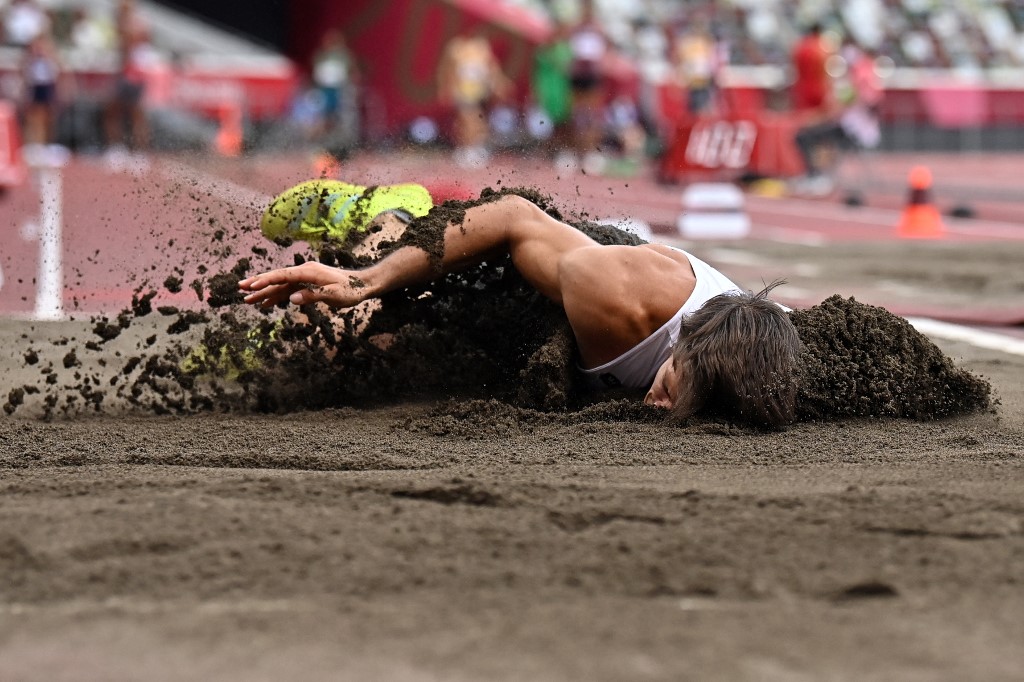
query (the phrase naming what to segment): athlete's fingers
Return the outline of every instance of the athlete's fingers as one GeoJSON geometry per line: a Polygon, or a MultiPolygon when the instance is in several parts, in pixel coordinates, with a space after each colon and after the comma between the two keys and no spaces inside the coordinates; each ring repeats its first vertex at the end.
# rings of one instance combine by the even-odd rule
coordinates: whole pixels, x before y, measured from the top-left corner
{"type": "Polygon", "coordinates": [[[270,271],[248,278],[239,282],[239,288],[243,290],[258,291],[267,287],[280,285],[295,284],[300,283],[309,279],[308,273],[295,272],[288,268],[270,271]]]}
{"type": "Polygon", "coordinates": [[[257,302],[271,296],[282,288],[282,285],[267,285],[259,288],[240,288],[241,292],[245,294],[244,299],[247,302],[257,302]]]}
{"type": "Polygon", "coordinates": [[[319,263],[308,262],[301,265],[273,270],[244,279],[239,282],[239,289],[254,291],[259,290],[271,285],[294,284],[304,284],[325,285],[337,282],[342,277],[342,273],[336,268],[332,268],[319,263]]]}
{"type": "Polygon", "coordinates": [[[283,301],[288,299],[291,294],[301,288],[301,285],[293,284],[284,284],[282,285],[269,285],[249,293],[243,298],[244,302],[257,305],[272,306],[283,301]]]}
{"type": "Polygon", "coordinates": [[[310,261],[301,265],[269,271],[241,280],[238,285],[246,303],[270,307],[286,300],[298,305],[316,302],[323,302],[333,307],[344,308],[353,306],[364,300],[365,290],[354,286],[352,273],[310,261]]]}

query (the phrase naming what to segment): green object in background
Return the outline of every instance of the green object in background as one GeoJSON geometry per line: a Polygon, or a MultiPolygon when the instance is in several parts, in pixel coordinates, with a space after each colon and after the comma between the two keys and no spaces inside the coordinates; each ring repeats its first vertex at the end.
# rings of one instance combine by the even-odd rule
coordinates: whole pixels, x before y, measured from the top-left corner
{"type": "Polygon", "coordinates": [[[533,80],[534,93],[538,103],[556,125],[568,121],[571,111],[571,88],[569,78],[569,69],[572,59],[571,49],[567,41],[561,40],[540,48],[536,53],[533,80]]]}

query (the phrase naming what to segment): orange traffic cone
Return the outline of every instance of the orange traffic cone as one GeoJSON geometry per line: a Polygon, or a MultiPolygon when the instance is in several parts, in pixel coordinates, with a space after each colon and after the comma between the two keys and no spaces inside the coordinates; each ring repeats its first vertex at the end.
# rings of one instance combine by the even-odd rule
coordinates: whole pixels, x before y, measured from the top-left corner
{"type": "Polygon", "coordinates": [[[219,108],[219,129],[214,141],[215,151],[224,156],[233,157],[241,154],[243,145],[242,110],[238,103],[226,103],[219,108]]]}
{"type": "Polygon", "coordinates": [[[931,197],[932,175],[930,170],[925,166],[915,166],[909,174],[909,181],[910,189],[908,203],[901,216],[898,226],[897,233],[900,238],[935,239],[940,239],[944,237],[945,231],[940,212],[932,203],[931,197]]]}

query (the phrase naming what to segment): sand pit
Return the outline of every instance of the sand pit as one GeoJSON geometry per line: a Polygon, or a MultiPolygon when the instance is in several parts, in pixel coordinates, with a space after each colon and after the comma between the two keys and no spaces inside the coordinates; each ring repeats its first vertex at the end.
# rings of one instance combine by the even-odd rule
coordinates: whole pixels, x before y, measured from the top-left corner
{"type": "MultiPolygon", "coordinates": [[[[184,402],[155,417],[152,403],[108,396],[97,413],[87,401],[139,349],[156,358],[201,339],[202,325],[167,335],[181,313],[152,312],[99,344],[95,321],[0,324],[0,366],[14,387],[39,382],[40,367],[52,365],[60,395],[77,395],[68,420],[58,401],[48,422],[23,405],[0,421],[0,680],[219,679],[562,680],[683,679],[1016,679],[1024,665],[1024,597],[1019,568],[1024,549],[1024,358],[955,344],[939,345],[954,364],[990,381],[998,406],[951,418],[919,421],[883,416],[804,421],[780,433],[761,433],[713,419],[668,426],[627,398],[570,410],[528,408],[481,394],[456,403],[421,399],[280,413],[213,412],[184,402]]],[[[167,380],[174,371],[156,364],[153,381],[167,380]]]]}
{"type": "Polygon", "coordinates": [[[285,415],[91,418],[64,421],[6,419],[1,422],[0,564],[5,576],[0,607],[0,678],[16,680],[184,679],[253,680],[295,675],[308,679],[471,679],[890,678],[894,673],[938,679],[1013,679],[1020,668],[1024,602],[1019,567],[1023,544],[1024,362],[993,353],[947,348],[991,379],[1002,399],[999,416],[985,413],[937,422],[873,419],[799,425],[779,434],[748,433],[716,422],[685,428],[629,422],[528,420],[493,407],[487,421],[435,415],[435,405],[413,404],[367,410],[341,409],[285,415]]]}

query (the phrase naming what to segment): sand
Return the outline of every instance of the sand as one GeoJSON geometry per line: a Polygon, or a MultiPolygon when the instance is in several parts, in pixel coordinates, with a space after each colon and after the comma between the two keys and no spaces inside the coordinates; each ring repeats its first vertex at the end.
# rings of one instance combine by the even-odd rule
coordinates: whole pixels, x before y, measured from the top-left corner
{"type": "Polygon", "coordinates": [[[429,404],[256,416],[224,415],[0,421],[2,481],[0,499],[0,678],[7,680],[214,679],[597,679],[1016,679],[1023,665],[1024,603],[1020,564],[1024,551],[1024,432],[1024,361],[993,352],[953,346],[946,349],[991,378],[1002,401],[998,412],[933,422],[887,419],[799,425],[775,434],[752,433],[717,423],[685,428],[623,422],[531,423],[498,414],[485,423],[454,419],[440,428],[429,404]]]}
{"type": "Polygon", "coordinates": [[[959,366],[991,382],[996,408],[938,420],[856,417],[802,422],[779,433],[762,433],[710,418],[681,426],[662,424],[634,403],[618,401],[571,412],[527,409],[481,397],[479,401],[393,400],[390,404],[270,413],[208,412],[156,415],[145,402],[126,415],[108,398],[97,413],[80,390],[142,346],[153,357],[199,338],[202,324],[176,335],[163,333],[181,314],[154,312],[95,347],[95,321],[52,323],[0,322],[0,366],[13,387],[34,382],[47,364],[77,398],[69,420],[56,404],[50,422],[20,409],[0,423],[0,680],[357,679],[405,680],[962,679],[1015,680],[1024,668],[1024,585],[1024,357],[939,341],[939,347],[959,366]]]}

